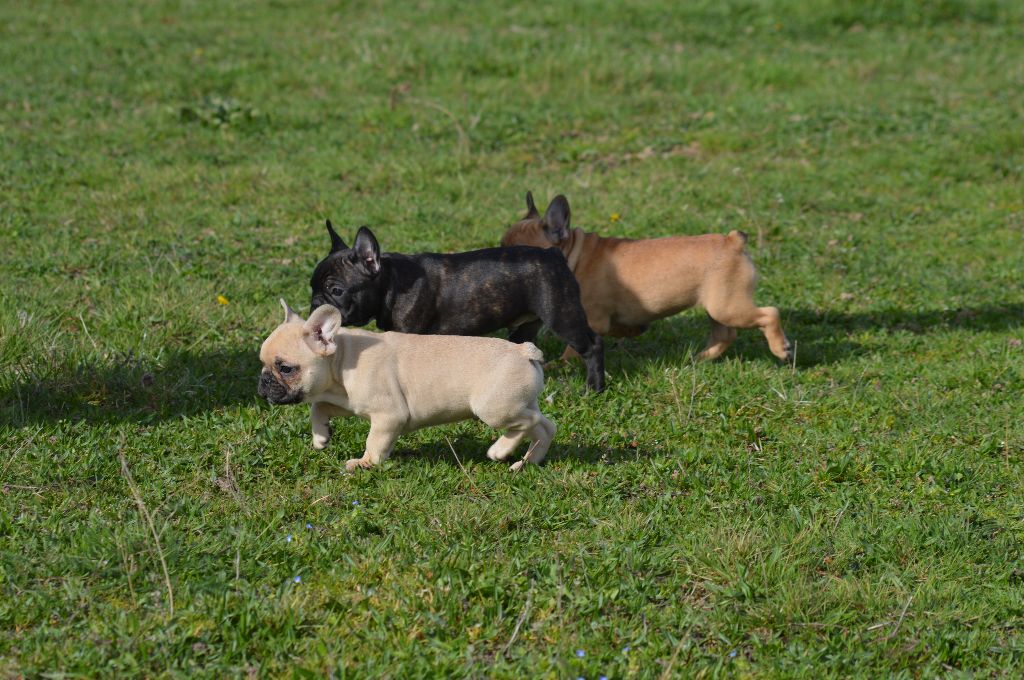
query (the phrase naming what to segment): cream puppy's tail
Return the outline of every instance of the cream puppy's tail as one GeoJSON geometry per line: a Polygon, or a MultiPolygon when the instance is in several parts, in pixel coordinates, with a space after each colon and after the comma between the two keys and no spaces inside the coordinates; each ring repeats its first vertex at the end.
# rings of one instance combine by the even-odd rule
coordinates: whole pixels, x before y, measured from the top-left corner
{"type": "Polygon", "coordinates": [[[517,345],[517,346],[521,354],[532,361],[543,362],[544,356],[542,351],[531,342],[525,342],[517,345]]]}

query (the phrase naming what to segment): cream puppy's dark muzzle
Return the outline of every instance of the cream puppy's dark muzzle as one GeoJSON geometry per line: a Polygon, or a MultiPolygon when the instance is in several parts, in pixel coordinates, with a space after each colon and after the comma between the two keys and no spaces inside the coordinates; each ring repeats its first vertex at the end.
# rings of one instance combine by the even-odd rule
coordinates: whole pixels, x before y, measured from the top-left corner
{"type": "Polygon", "coordinates": [[[258,387],[258,394],[272,404],[283,405],[301,403],[304,396],[302,390],[292,391],[275,377],[271,371],[263,369],[260,376],[258,387]]]}

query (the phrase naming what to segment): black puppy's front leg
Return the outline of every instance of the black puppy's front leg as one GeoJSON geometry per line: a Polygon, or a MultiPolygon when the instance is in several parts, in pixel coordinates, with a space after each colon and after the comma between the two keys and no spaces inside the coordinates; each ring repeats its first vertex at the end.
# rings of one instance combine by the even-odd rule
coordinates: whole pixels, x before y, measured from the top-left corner
{"type": "Polygon", "coordinates": [[[605,389],[603,337],[593,332],[586,324],[584,316],[580,313],[579,318],[584,322],[566,323],[565,319],[553,320],[550,326],[555,335],[564,341],[583,358],[586,366],[588,389],[601,393],[605,389]]]}
{"type": "Polygon", "coordinates": [[[534,342],[543,323],[539,320],[527,322],[511,330],[509,337],[509,341],[519,344],[525,342],[534,342]]]}

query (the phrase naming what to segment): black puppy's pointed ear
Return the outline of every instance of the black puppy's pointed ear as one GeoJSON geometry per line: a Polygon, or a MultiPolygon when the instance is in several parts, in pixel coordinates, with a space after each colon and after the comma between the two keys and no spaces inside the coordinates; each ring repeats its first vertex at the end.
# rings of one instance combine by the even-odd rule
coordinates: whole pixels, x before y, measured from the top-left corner
{"type": "Polygon", "coordinates": [[[555,244],[559,243],[568,237],[570,225],[570,209],[568,201],[564,195],[557,195],[549,205],[544,216],[544,228],[545,234],[550,241],[555,244]]]}
{"type": "Polygon", "coordinates": [[[531,191],[527,191],[526,195],[527,213],[524,219],[536,218],[540,216],[539,212],[536,207],[531,191]]]}
{"type": "Polygon", "coordinates": [[[326,226],[331,239],[331,253],[346,249],[349,248],[348,247],[334,229],[330,219],[326,220],[326,226]]]}
{"type": "Polygon", "coordinates": [[[361,226],[358,231],[353,249],[356,259],[369,276],[376,276],[380,271],[380,250],[379,245],[372,231],[367,226],[361,226]]]}

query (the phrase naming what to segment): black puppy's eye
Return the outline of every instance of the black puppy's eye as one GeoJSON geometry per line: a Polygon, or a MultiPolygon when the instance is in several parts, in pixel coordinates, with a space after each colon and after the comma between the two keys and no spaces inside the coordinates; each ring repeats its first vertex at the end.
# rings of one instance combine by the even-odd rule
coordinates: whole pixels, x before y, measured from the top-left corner
{"type": "Polygon", "coordinates": [[[334,286],[329,289],[330,296],[331,295],[334,297],[339,297],[343,295],[344,291],[340,286],[334,286]]]}
{"type": "Polygon", "coordinates": [[[295,371],[295,367],[287,365],[281,364],[278,368],[279,372],[283,375],[289,375],[295,371]]]}

